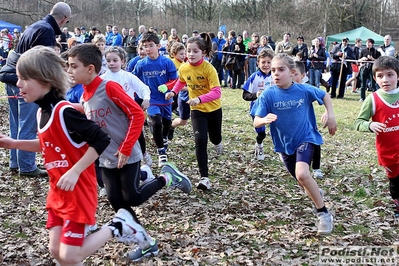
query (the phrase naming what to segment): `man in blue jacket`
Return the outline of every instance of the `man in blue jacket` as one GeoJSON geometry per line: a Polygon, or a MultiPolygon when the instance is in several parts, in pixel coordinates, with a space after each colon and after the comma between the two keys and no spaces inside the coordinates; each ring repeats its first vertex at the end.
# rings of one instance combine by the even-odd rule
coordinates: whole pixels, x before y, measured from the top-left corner
{"type": "Polygon", "coordinates": [[[223,67],[221,63],[222,61],[223,55],[224,54],[220,52],[223,50],[224,45],[226,42],[227,41],[223,38],[224,36],[224,32],[222,31],[218,31],[217,37],[213,38],[212,41],[212,42],[216,44],[217,48],[217,51],[213,51],[216,53],[215,54],[212,59],[212,64],[215,68],[217,71],[220,83],[221,84],[222,84],[222,80],[224,80],[223,71],[223,67]]]}
{"type": "MultiPolygon", "coordinates": [[[[9,56],[5,65],[0,71],[0,81],[5,83],[5,87],[8,96],[16,98],[8,98],[9,106],[10,134],[13,139],[21,139],[28,140],[37,138],[37,130],[36,115],[38,107],[35,103],[27,103],[21,98],[17,98],[19,95],[19,89],[16,85],[18,78],[16,75],[16,64],[21,54],[35,46],[41,45],[50,47],[54,47],[56,42],[55,36],[62,33],[60,29],[68,22],[71,16],[71,9],[69,5],[63,2],[58,2],[53,7],[47,16],[29,26],[24,32],[20,39],[16,48],[9,56]]],[[[18,150],[10,150],[10,159],[9,166],[11,171],[19,171],[20,175],[34,177],[47,175],[47,172],[38,168],[35,161],[36,155],[34,152],[29,152],[18,150]]]]}

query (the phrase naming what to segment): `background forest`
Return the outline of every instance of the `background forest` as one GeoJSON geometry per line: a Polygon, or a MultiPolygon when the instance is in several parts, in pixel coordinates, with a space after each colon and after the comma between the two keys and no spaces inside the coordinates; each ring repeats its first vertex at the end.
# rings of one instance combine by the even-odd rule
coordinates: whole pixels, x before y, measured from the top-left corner
{"type": "MultiPolygon", "coordinates": [[[[168,31],[172,28],[176,28],[180,36],[185,33],[189,34],[194,30],[216,32],[220,25],[227,25],[227,30],[233,29],[240,33],[245,29],[250,31],[272,36],[274,40],[280,40],[285,32],[290,32],[294,38],[299,35],[305,36],[305,42],[316,36],[326,36],[364,26],[382,35],[390,34],[395,42],[399,37],[399,1],[393,0],[68,0],[67,3],[71,5],[73,16],[69,24],[70,30],[77,26],[95,26],[104,32],[106,24],[116,25],[120,28],[127,27],[137,27],[142,24],[156,28],[160,31],[164,29],[168,31]]],[[[28,25],[46,15],[56,1],[40,0],[0,0],[0,19],[23,26],[28,25]]]]}

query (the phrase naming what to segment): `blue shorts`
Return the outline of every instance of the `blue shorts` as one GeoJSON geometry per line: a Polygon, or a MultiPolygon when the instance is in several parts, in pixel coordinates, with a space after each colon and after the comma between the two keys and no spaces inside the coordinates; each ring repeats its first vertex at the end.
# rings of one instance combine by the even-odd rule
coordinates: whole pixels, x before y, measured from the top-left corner
{"type": "Polygon", "coordinates": [[[167,119],[167,120],[171,120],[172,118],[172,105],[150,105],[148,109],[147,110],[148,115],[151,117],[157,115],[161,115],[161,117],[167,119]]]}
{"type": "Polygon", "coordinates": [[[178,102],[179,114],[180,119],[184,120],[188,120],[190,117],[190,111],[191,113],[190,106],[186,103],[187,102],[183,100],[179,98],[178,98],[178,102]]]}
{"type": "Polygon", "coordinates": [[[295,172],[296,163],[299,162],[304,162],[308,164],[310,167],[311,161],[312,161],[315,148],[315,144],[305,142],[300,145],[296,150],[294,154],[290,155],[284,154],[286,153],[281,153],[282,158],[287,169],[294,178],[296,179],[295,172]]]}
{"type": "MultiPolygon", "coordinates": [[[[254,128],[254,129],[256,133],[266,132],[264,131],[266,131],[266,127],[264,126],[260,126],[262,127],[254,128]]],[[[256,116],[252,116],[251,114],[252,120],[253,122],[255,117],[256,116]]]]}

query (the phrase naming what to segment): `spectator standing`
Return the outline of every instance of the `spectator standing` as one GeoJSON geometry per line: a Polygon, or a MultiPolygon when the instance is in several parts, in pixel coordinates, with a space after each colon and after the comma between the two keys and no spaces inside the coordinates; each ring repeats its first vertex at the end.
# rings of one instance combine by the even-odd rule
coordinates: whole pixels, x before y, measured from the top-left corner
{"type": "MultiPolygon", "coordinates": [[[[274,49],[272,49],[272,47],[268,44],[267,37],[268,36],[265,35],[261,36],[260,40],[260,44],[258,48],[257,54],[259,55],[262,50],[265,49],[269,49],[273,51],[274,53],[274,49]]],[[[257,60],[259,61],[258,58],[257,60]]]]}
{"type": "Polygon", "coordinates": [[[166,30],[162,30],[161,32],[160,45],[159,51],[160,55],[166,55],[168,54],[167,50],[168,42],[168,34],[166,30]]]}
{"type": "MultiPolygon", "coordinates": [[[[358,93],[357,87],[358,83],[357,83],[359,72],[359,65],[361,65],[357,62],[353,62],[352,65],[352,77],[346,81],[346,86],[349,86],[351,83],[352,89],[352,93],[358,93]]],[[[355,60],[359,60],[361,55],[362,47],[362,41],[360,38],[356,38],[355,43],[355,47],[354,45],[353,49],[355,60]]]]}
{"type": "Polygon", "coordinates": [[[123,44],[123,39],[121,34],[120,34],[117,26],[113,26],[112,29],[111,37],[109,38],[110,44],[108,45],[113,46],[122,46],[123,44]]]}
{"type": "Polygon", "coordinates": [[[114,27],[110,24],[109,23],[106,27],[105,37],[106,39],[106,46],[110,46],[112,44],[111,37],[113,36],[112,27],[114,27]]]}
{"type": "Polygon", "coordinates": [[[275,51],[276,45],[274,41],[272,40],[272,36],[268,36],[267,38],[268,40],[268,44],[272,47],[273,51],[275,51]]]}
{"type": "Polygon", "coordinates": [[[146,31],[146,27],[144,25],[140,25],[138,29],[139,33],[139,35],[137,37],[136,42],[136,46],[138,46],[138,43],[141,39],[143,35],[146,31]]]}
{"type": "Polygon", "coordinates": [[[257,59],[257,55],[258,49],[260,45],[260,38],[259,33],[255,32],[252,35],[251,43],[250,41],[248,44],[248,49],[247,51],[249,55],[248,62],[248,66],[247,77],[251,75],[255,72],[257,67],[256,65],[257,59]]]}
{"type": "Polygon", "coordinates": [[[81,29],[79,27],[75,27],[74,30],[74,37],[77,43],[80,44],[84,43],[85,39],[85,36],[81,33],[81,29]]]}
{"type": "Polygon", "coordinates": [[[353,51],[348,45],[349,39],[346,37],[344,37],[341,43],[334,46],[334,47],[330,54],[333,59],[333,63],[331,67],[331,98],[343,98],[345,91],[345,84],[347,79],[347,75],[351,73],[351,64],[344,59],[354,60],[355,58],[353,51]],[[339,89],[338,94],[336,94],[337,84],[339,89]],[[340,70],[342,66],[342,71],[340,70]]]}
{"type": "Polygon", "coordinates": [[[127,62],[128,62],[137,55],[136,37],[135,30],[134,28],[130,28],[128,34],[128,36],[126,42],[125,50],[127,53],[127,62]]]}
{"type": "Polygon", "coordinates": [[[183,34],[182,37],[182,42],[185,46],[186,44],[188,39],[188,35],[187,34],[183,34]]]}
{"type": "Polygon", "coordinates": [[[175,41],[180,42],[180,39],[177,34],[177,30],[174,28],[172,28],[171,31],[171,33],[169,37],[168,38],[169,43],[171,41],[175,41]]]}
{"type": "Polygon", "coordinates": [[[128,30],[127,28],[122,28],[121,37],[122,35],[122,46],[125,47],[127,46],[128,30]]]}
{"type": "Polygon", "coordinates": [[[69,33],[68,28],[69,27],[63,27],[62,30],[62,32],[57,41],[61,43],[62,47],[62,52],[66,51],[68,48],[67,42],[70,37],[71,39],[72,35],[69,33]]]}
{"type": "Polygon", "coordinates": [[[19,29],[14,29],[13,34],[13,39],[16,40],[16,39],[19,40],[21,36],[21,33],[19,29]]]}
{"type": "Polygon", "coordinates": [[[282,41],[276,44],[275,53],[284,53],[290,56],[293,54],[294,45],[290,42],[291,34],[289,33],[285,33],[283,37],[283,41],[282,41]]]}
{"type": "Polygon", "coordinates": [[[245,59],[245,47],[243,43],[243,39],[242,35],[238,35],[236,39],[236,45],[235,43],[233,52],[235,53],[242,54],[244,55],[234,55],[236,58],[236,66],[233,68],[232,73],[232,89],[236,89],[237,87],[239,90],[244,83],[244,75],[243,75],[245,59]]]}
{"type": "Polygon", "coordinates": [[[312,45],[308,55],[309,57],[310,62],[309,69],[309,81],[310,85],[312,85],[318,88],[320,87],[320,79],[321,79],[324,68],[325,67],[324,62],[326,59],[326,55],[325,50],[324,48],[320,46],[320,42],[318,38],[314,38],[316,39],[312,40],[312,45]]]}
{"type": "MultiPolygon", "coordinates": [[[[14,52],[10,54],[6,64],[0,71],[0,81],[5,83],[5,87],[8,96],[20,96],[19,88],[16,86],[17,78],[15,67],[20,55],[33,47],[40,45],[47,46],[53,48],[56,42],[55,36],[62,33],[60,29],[68,22],[71,15],[71,10],[69,5],[63,2],[58,2],[53,7],[48,15],[41,20],[34,23],[27,28],[21,38],[14,52]]],[[[9,105],[10,133],[12,139],[36,139],[37,135],[37,128],[36,117],[38,106],[34,103],[29,103],[19,98],[8,98],[9,105]]],[[[47,174],[38,168],[35,161],[36,157],[36,153],[12,149],[10,152],[10,161],[9,165],[10,169],[19,171],[21,175],[34,177],[47,174]]]]}
{"type": "Polygon", "coordinates": [[[385,37],[384,35],[384,45],[381,46],[377,49],[381,56],[394,56],[395,54],[395,47],[391,45],[391,37],[390,35],[386,35],[385,37]]]}
{"type": "Polygon", "coordinates": [[[243,43],[245,47],[246,51],[245,49],[246,53],[248,50],[248,45],[252,40],[250,36],[249,37],[249,32],[246,30],[244,30],[242,34],[243,38],[243,43]]]}
{"type": "MultiPolygon", "coordinates": [[[[215,68],[218,74],[219,80],[220,85],[224,79],[224,73],[223,75],[224,70],[222,64],[223,53],[222,53],[225,43],[226,45],[226,41],[224,38],[224,32],[222,31],[218,31],[217,37],[212,40],[212,42],[216,43],[217,47],[216,51],[213,52],[217,53],[213,56],[212,60],[212,64],[215,68]]],[[[224,84],[225,88],[227,86],[227,82],[225,82],[224,84]]]]}
{"type": "Polygon", "coordinates": [[[366,48],[361,51],[361,56],[359,60],[359,61],[363,62],[360,70],[361,90],[360,100],[358,100],[362,102],[365,100],[366,96],[367,83],[369,80],[370,84],[370,89],[373,93],[376,89],[376,85],[372,72],[372,67],[375,60],[380,57],[381,54],[374,47],[374,39],[370,38],[366,40],[366,48]]]}
{"type": "Polygon", "coordinates": [[[95,35],[96,35],[97,29],[95,26],[91,26],[93,27],[90,27],[90,31],[88,35],[88,39],[84,42],[88,43],[91,43],[95,35]]]}
{"type": "Polygon", "coordinates": [[[302,52],[302,56],[301,63],[302,61],[305,65],[305,66],[307,65],[308,53],[308,48],[306,43],[304,43],[304,37],[302,36],[298,36],[297,39],[297,46],[294,47],[292,54],[294,56],[296,56],[298,52],[302,52]]]}

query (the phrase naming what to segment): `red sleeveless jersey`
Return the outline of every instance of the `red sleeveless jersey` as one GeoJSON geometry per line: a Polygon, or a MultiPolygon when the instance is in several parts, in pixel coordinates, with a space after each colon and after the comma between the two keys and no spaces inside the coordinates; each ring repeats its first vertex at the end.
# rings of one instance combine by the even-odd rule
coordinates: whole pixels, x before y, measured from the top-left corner
{"type": "Polygon", "coordinates": [[[377,122],[384,123],[386,126],[383,131],[376,136],[376,146],[378,157],[379,164],[383,166],[391,166],[399,164],[399,105],[392,105],[388,103],[376,93],[373,93],[373,102],[375,111],[372,117],[372,121],[377,122]]]}
{"type": "MultiPolygon", "coordinates": [[[[46,209],[52,209],[57,216],[63,219],[85,224],[95,224],[95,215],[97,204],[97,186],[95,169],[94,164],[91,165],[81,173],[73,191],[65,191],[58,188],[57,183],[64,173],[66,173],[76,162],[80,160],[87,150],[89,146],[86,142],[79,143],[75,143],[70,137],[64,121],[63,112],[66,108],[74,108],[67,101],[61,101],[55,106],[48,122],[42,129],[38,129],[38,135],[46,169],[50,178],[50,188],[47,198],[46,209]]],[[[41,108],[38,112],[38,125],[40,125],[41,108]]]]}

